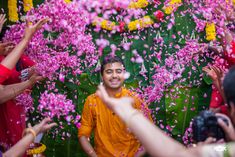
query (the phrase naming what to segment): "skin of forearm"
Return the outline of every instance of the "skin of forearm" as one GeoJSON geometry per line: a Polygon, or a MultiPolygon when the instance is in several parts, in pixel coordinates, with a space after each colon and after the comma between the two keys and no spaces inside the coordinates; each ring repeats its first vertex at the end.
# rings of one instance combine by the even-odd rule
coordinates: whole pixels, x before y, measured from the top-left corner
{"type": "Polygon", "coordinates": [[[23,155],[26,151],[29,145],[33,142],[34,138],[32,134],[28,134],[24,137],[11,148],[6,152],[3,155],[3,157],[19,157],[23,156],[23,155]]]}
{"type": "Polygon", "coordinates": [[[85,136],[81,136],[79,139],[79,141],[83,149],[86,153],[88,155],[91,157],[96,157],[97,156],[94,149],[88,140],[89,139],[85,136]]]}
{"type": "Polygon", "coordinates": [[[13,69],[21,56],[23,53],[25,49],[29,42],[29,40],[24,38],[20,41],[20,43],[16,45],[16,46],[4,59],[1,63],[3,65],[9,69],[13,69]]]}
{"type": "Polygon", "coordinates": [[[1,85],[0,88],[0,104],[1,104],[11,99],[16,98],[14,97],[20,94],[26,89],[32,85],[32,83],[28,80],[20,83],[19,83],[8,85],[1,85]]]}
{"type": "Polygon", "coordinates": [[[166,157],[180,156],[185,157],[181,155],[186,154],[184,155],[187,156],[187,153],[185,153],[186,148],[185,150],[184,146],[175,141],[169,137],[158,128],[154,125],[146,118],[140,113],[138,114],[133,114],[134,110],[134,109],[130,110],[128,111],[130,112],[123,112],[123,110],[116,110],[117,113],[124,122],[128,124],[128,126],[140,141],[149,154],[153,156],[166,157]],[[183,154],[179,153],[180,155],[177,155],[177,152],[182,152],[183,154]]]}

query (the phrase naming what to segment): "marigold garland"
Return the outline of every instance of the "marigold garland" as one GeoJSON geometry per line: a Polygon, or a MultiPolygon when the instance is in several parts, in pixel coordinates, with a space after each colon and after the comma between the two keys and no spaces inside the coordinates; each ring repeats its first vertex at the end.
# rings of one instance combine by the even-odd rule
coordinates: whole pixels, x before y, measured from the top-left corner
{"type": "Polygon", "coordinates": [[[9,20],[13,22],[17,22],[19,20],[18,16],[18,12],[16,11],[18,11],[17,6],[17,0],[8,0],[8,12],[9,20]]]}
{"type": "Polygon", "coordinates": [[[46,149],[46,146],[44,144],[40,143],[41,145],[42,146],[30,149],[27,150],[27,155],[32,155],[39,154],[43,153],[46,149]]]}
{"type": "Polygon", "coordinates": [[[182,2],[182,0],[171,0],[167,5],[163,7],[166,14],[171,14],[182,2]]]}
{"type": "Polygon", "coordinates": [[[23,0],[23,5],[25,13],[26,12],[33,8],[33,0],[23,0]]]}
{"type": "Polygon", "coordinates": [[[151,16],[144,16],[144,17],[130,22],[128,25],[128,29],[131,31],[133,31],[139,28],[141,28],[139,29],[145,28],[153,24],[155,22],[149,17],[151,16]]]}
{"type": "MultiPolygon", "coordinates": [[[[96,17],[93,21],[92,25],[94,26],[98,26],[102,28],[103,29],[111,31],[116,29],[117,31],[122,32],[120,26],[130,31],[134,31],[138,29],[141,29],[146,28],[154,24],[155,21],[160,21],[162,20],[162,17],[159,17],[160,19],[158,19],[159,14],[158,16],[158,13],[155,17],[155,15],[148,15],[136,20],[132,21],[127,24],[123,22],[121,22],[117,24],[116,23],[105,19],[101,17],[96,17]]],[[[158,10],[157,12],[159,12],[158,10]]],[[[163,14],[162,16],[164,16],[163,14]]]]}
{"type": "Polygon", "coordinates": [[[128,7],[128,8],[135,9],[144,8],[148,6],[149,2],[146,0],[139,0],[136,2],[132,2],[134,1],[130,2],[130,3],[128,7]]]}
{"type": "Polygon", "coordinates": [[[206,40],[211,41],[216,39],[216,31],[215,24],[213,23],[207,23],[206,26],[205,31],[206,29],[206,40]]]}

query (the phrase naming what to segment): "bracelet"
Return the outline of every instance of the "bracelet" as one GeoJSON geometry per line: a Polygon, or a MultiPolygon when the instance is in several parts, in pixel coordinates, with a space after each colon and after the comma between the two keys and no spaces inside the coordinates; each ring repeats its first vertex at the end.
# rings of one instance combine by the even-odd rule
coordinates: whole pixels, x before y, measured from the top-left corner
{"type": "Polygon", "coordinates": [[[24,130],[23,135],[24,136],[29,133],[31,133],[33,136],[35,140],[36,136],[36,133],[32,128],[28,128],[24,130]]]}
{"type": "Polygon", "coordinates": [[[134,116],[135,118],[135,116],[140,114],[142,113],[136,110],[134,112],[133,111],[127,120],[126,123],[127,126],[130,126],[130,123],[134,116]]]}

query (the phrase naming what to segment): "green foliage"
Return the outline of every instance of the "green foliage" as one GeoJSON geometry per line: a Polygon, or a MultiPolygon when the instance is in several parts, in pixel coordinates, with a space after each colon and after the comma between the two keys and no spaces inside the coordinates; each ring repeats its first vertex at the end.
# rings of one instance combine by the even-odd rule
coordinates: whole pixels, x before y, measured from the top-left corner
{"type": "MultiPolygon", "coordinates": [[[[178,45],[182,48],[185,45],[186,39],[193,39],[199,37],[204,41],[204,33],[199,33],[195,32],[195,24],[192,18],[189,14],[183,15],[179,12],[187,9],[183,4],[175,14],[175,24],[169,31],[167,28],[169,21],[161,23],[161,28],[148,28],[140,32],[134,31],[135,32],[118,33],[110,35],[104,30],[97,32],[93,31],[93,27],[89,26],[86,33],[92,33],[93,41],[94,42],[102,36],[102,37],[118,47],[117,55],[122,56],[127,70],[130,74],[130,78],[126,80],[125,86],[134,88],[141,87],[145,87],[151,83],[154,72],[154,67],[157,63],[162,66],[165,64],[165,58],[173,54],[178,50],[173,46],[178,45]],[[139,64],[131,61],[131,58],[134,57],[133,50],[137,50],[138,54],[144,58],[144,64],[139,64]],[[154,42],[154,39],[160,35],[162,37],[166,46],[162,47],[154,42]],[[132,42],[130,50],[126,51],[121,46],[123,42],[132,42]],[[150,55],[158,53],[161,48],[163,53],[161,55],[162,60],[160,61],[150,55]],[[143,65],[146,69],[146,73],[147,79],[139,73],[143,65]],[[135,36],[139,36],[139,39],[135,38],[127,38],[128,35],[135,36]],[[171,38],[173,34],[177,37],[175,39],[171,38]]],[[[209,103],[209,98],[211,90],[210,86],[211,82],[208,77],[204,77],[204,83],[201,79],[202,85],[198,86],[197,83],[191,83],[195,80],[199,80],[199,76],[202,72],[202,67],[206,65],[209,60],[205,59],[200,66],[196,65],[193,61],[191,66],[187,67],[183,75],[186,80],[183,84],[176,81],[168,89],[159,103],[153,103],[149,106],[153,111],[153,117],[156,121],[156,125],[174,126],[172,132],[168,130],[164,127],[163,129],[169,133],[171,133],[174,138],[180,141],[183,134],[192,118],[200,111],[207,108],[209,103]],[[158,107],[159,109],[156,113],[155,109],[158,107]],[[204,97],[206,92],[207,98],[204,97]],[[188,86],[193,84],[195,86],[188,86]],[[194,71],[192,67],[195,67],[194,71]],[[181,88],[178,86],[184,86],[181,88]],[[189,73],[191,74],[189,78],[189,73]]],[[[85,72],[76,78],[80,83],[79,85],[70,82],[69,80],[73,76],[67,76],[64,83],[56,80],[56,87],[60,93],[66,93],[68,99],[71,99],[76,106],[76,110],[80,115],[83,108],[83,104],[87,96],[96,91],[96,88],[100,81],[100,76],[99,72],[94,72],[95,67],[89,69],[85,69],[85,72]]],[[[47,156],[63,157],[65,156],[69,157],[86,156],[81,151],[81,149],[78,144],[77,135],[77,129],[74,127],[67,127],[68,132],[71,132],[72,137],[64,141],[57,138],[55,141],[48,136],[44,137],[43,141],[47,146],[47,156]]],[[[34,87],[32,95],[34,99],[35,104],[38,104],[39,94],[45,90],[44,84],[41,84],[34,87]]],[[[111,52],[111,48],[108,46],[103,51],[103,55],[100,57],[99,62],[103,60],[104,56],[111,52]]],[[[149,5],[148,14],[153,14],[157,9],[150,6],[149,5]]],[[[30,115],[32,121],[40,117],[34,115],[30,115]]],[[[43,0],[34,1],[34,6],[43,2],[43,0]]],[[[7,3],[4,2],[2,7],[6,10],[7,3]]],[[[56,33],[51,35],[52,37],[56,37],[56,33]]],[[[48,36],[48,32],[45,32],[45,36],[48,36]]],[[[158,9],[162,8],[161,4],[158,9]]]]}

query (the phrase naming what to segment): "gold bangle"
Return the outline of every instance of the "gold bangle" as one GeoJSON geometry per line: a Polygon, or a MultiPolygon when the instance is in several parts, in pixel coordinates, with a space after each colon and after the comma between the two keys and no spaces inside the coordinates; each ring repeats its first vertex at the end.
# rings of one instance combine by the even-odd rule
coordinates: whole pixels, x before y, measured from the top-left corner
{"type": "Polygon", "coordinates": [[[126,123],[127,126],[130,126],[130,121],[131,123],[132,118],[139,114],[140,114],[142,113],[136,110],[133,112],[132,113],[127,120],[126,123]]]}
{"type": "Polygon", "coordinates": [[[23,135],[24,136],[29,133],[31,133],[33,136],[35,140],[36,136],[36,133],[32,128],[28,128],[24,130],[23,135]]]}

